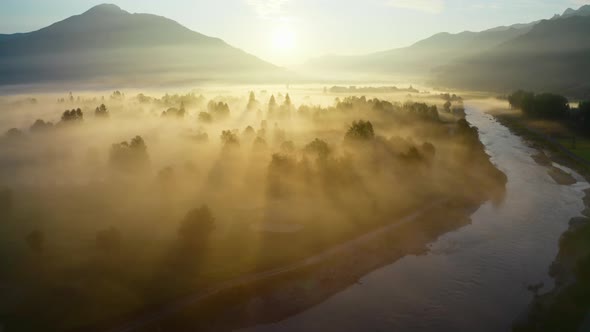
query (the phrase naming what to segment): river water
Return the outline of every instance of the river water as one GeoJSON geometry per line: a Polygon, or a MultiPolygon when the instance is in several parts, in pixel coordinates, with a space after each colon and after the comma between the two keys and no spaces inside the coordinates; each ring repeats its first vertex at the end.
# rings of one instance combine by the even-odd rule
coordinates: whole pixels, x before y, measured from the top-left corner
{"type": "Polygon", "coordinates": [[[551,289],[553,282],[547,271],[557,254],[560,235],[567,230],[569,218],[579,216],[583,208],[583,192],[588,186],[580,176],[569,170],[580,182],[571,186],[558,185],[547,173],[547,169],[536,164],[530,156],[535,153],[522,140],[481,110],[477,104],[467,104],[467,120],[480,129],[480,137],[495,165],[507,174],[508,180],[505,201],[499,205],[485,203],[472,216],[472,224],[444,235],[429,245],[429,253],[421,256],[407,256],[362,278],[359,283],[349,287],[320,304],[281,322],[243,330],[250,332],[285,331],[462,331],[509,331],[513,322],[525,312],[534,295],[526,289],[527,285],[545,283],[542,292],[551,289]]]}

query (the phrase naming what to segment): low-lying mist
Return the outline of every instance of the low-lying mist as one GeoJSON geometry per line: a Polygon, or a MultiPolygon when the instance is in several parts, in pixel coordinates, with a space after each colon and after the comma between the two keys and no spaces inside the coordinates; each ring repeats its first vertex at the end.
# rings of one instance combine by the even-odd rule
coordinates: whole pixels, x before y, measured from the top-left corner
{"type": "Polygon", "coordinates": [[[0,141],[0,262],[0,282],[10,286],[0,301],[0,317],[36,317],[37,323],[62,329],[84,326],[132,312],[217,282],[296,261],[442,199],[475,203],[500,197],[506,179],[489,161],[474,129],[462,117],[462,99],[456,96],[428,94],[415,91],[366,91],[379,97],[354,95],[352,90],[333,93],[324,89],[290,89],[288,94],[275,88],[249,90],[224,88],[225,92],[204,91],[179,94],[113,92],[109,95],[91,92],[32,97],[14,96],[0,98],[0,131],[5,132],[0,141]]]}

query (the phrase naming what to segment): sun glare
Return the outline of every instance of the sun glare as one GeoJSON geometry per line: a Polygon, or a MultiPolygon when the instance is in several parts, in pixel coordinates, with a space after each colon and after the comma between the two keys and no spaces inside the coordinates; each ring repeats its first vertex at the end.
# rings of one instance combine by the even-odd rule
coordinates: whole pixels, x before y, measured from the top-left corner
{"type": "Polygon", "coordinates": [[[288,51],[294,49],[296,45],[296,36],[295,31],[291,28],[287,26],[283,26],[276,29],[273,35],[273,46],[276,50],[283,51],[288,51]]]}

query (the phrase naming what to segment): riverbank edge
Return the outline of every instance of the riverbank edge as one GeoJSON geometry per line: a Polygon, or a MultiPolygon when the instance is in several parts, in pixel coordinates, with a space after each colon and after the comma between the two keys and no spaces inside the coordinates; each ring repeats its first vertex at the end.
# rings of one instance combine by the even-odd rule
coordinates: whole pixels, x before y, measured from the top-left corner
{"type": "Polygon", "coordinates": [[[185,308],[180,312],[138,330],[143,331],[232,331],[249,328],[259,325],[276,323],[300,313],[325,301],[336,294],[355,284],[361,284],[360,279],[378,269],[391,264],[408,255],[422,255],[428,252],[427,245],[446,233],[454,231],[471,223],[470,217],[484,201],[449,201],[424,213],[413,222],[404,224],[392,231],[382,234],[374,241],[353,247],[346,251],[322,261],[302,268],[227,289],[185,308]],[[443,214],[446,218],[441,223],[443,214]]]}
{"type": "MultiPolygon", "coordinates": [[[[570,238],[590,228],[590,189],[586,189],[583,200],[585,208],[581,216],[570,219],[568,228],[560,237],[558,254],[549,268],[548,272],[555,282],[553,289],[541,295],[536,294],[535,285],[531,285],[529,289],[535,293],[533,300],[529,306],[522,319],[514,322],[513,331],[517,332],[536,331],[554,331],[549,327],[540,325],[538,320],[546,317],[548,312],[555,310],[554,306],[558,305],[559,297],[570,297],[569,290],[580,282],[576,277],[576,269],[580,261],[588,256],[587,248],[577,246],[570,238]]],[[[570,175],[553,166],[552,162],[565,166],[575,171],[590,183],[590,163],[577,156],[564,146],[542,133],[527,126],[511,115],[505,114],[498,110],[487,112],[514,134],[520,137],[532,148],[538,152],[536,155],[531,156],[536,163],[547,168],[550,176],[560,185],[573,185],[570,175]]],[[[577,321],[569,321],[568,323],[577,326],[573,331],[578,330],[582,331],[590,316],[590,308],[588,308],[586,314],[577,321]]]]}

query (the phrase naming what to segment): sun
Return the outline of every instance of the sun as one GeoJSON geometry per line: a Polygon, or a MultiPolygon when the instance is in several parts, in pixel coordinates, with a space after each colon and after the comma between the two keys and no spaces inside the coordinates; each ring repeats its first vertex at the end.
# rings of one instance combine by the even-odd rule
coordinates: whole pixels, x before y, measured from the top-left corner
{"type": "Polygon", "coordinates": [[[296,33],[291,27],[287,26],[281,26],[276,29],[273,34],[272,44],[275,49],[279,51],[288,51],[293,50],[296,46],[296,33]]]}

